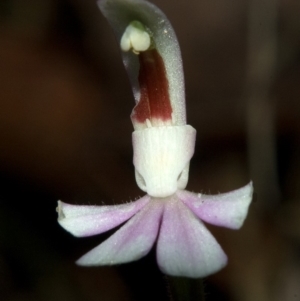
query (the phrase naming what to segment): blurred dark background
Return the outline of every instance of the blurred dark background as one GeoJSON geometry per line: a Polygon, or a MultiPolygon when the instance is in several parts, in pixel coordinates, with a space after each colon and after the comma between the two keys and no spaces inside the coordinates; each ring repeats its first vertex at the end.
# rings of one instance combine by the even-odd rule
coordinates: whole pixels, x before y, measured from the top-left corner
{"type": "MultiPolygon", "coordinates": [[[[167,300],[167,282],[156,268],[154,252],[140,261],[116,267],[80,268],[73,263],[76,259],[107,237],[110,233],[91,238],[77,239],[72,237],[57,225],[55,207],[58,199],[77,204],[113,204],[135,199],[143,194],[135,185],[131,140],[132,125],[129,116],[134,104],[130,86],[123,67],[117,43],[111,29],[98,9],[94,0],[1,0],[0,5],[0,277],[0,299],[6,301],[39,300],[43,301],[146,300],[167,300]]],[[[243,230],[235,231],[210,227],[229,257],[229,265],[222,271],[204,280],[207,300],[260,301],[281,301],[300,300],[300,30],[300,0],[190,0],[155,0],[156,4],[165,12],[175,28],[181,47],[185,71],[188,121],[198,131],[196,152],[191,164],[189,190],[210,194],[237,189],[253,179],[256,194],[243,230]]]]}

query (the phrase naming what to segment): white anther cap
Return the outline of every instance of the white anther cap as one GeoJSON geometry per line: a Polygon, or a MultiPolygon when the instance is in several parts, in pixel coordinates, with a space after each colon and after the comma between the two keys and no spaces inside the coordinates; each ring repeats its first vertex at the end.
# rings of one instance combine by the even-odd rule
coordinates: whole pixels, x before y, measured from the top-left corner
{"type": "Polygon", "coordinates": [[[132,49],[133,52],[137,53],[148,50],[151,44],[151,39],[149,34],[141,23],[137,21],[132,21],[127,27],[121,38],[120,45],[121,49],[124,51],[128,51],[132,49]]]}

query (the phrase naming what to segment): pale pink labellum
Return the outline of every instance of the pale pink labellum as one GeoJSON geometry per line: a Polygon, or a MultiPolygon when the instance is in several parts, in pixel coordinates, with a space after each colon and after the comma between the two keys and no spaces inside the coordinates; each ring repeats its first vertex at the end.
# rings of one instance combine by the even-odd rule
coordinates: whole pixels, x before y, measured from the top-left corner
{"type": "Polygon", "coordinates": [[[137,213],[144,205],[150,201],[150,197],[147,195],[137,201],[125,204],[112,206],[79,206],[67,204],[60,201],[59,200],[57,209],[59,216],[58,221],[60,225],[75,236],[79,237],[96,235],[107,231],[119,225],[137,213]]]}
{"type": "MultiPolygon", "coordinates": [[[[247,215],[249,204],[253,192],[252,182],[239,190],[219,195],[222,197],[206,195],[205,203],[196,195],[186,191],[179,190],[172,196],[165,198],[151,198],[147,196],[136,201],[137,207],[133,208],[131,203],[117,206],[103,206],[105,212],[110,207],[115,215],[110,220],[106,220],[110,230],[113,221],[117,220],[115,227],[122,222],[128,221],[108,239],[79,259],[77,263],[81,265],[107,265],[124,263],[137,260],[148,253],[157,239],[157,259],[159,267],[164,273],[175,276],[182,276],[194,278],[207,276],[219,270],[227,264],[227,257],[220,246],[202,222],[195,214],[194,208],[203,215],[207,223],[216,224],[216,217],[218,217],[219,225],[230,228],[237,228],[236,214],[240,225],[247,215]],[[217,204],[217,209],[211,210],[206,204],[217,204]],[[124,208],[130,212],[127,219],[124,219],[124,208]],[[192,211],[186,204],[191,203],[191,198],[193,206],[192,211]],[[228,209],[228,202],[232,208],[237,207],[237,210],[228,209]],[[135,210],[135,216],[129,218],[135,210]],[[222,196],[226,196],[225,202],[222,196]],[[229,212],[229,218],[226,217],[229,212]]],[[[89,229],[94,225],[93,235],[102,233],[104,228],[99,226],[96,215],[101,225],[104,216],[101,216],[102,206],[90,206],[79,206],[60,203],[60,223],[65,229],[78,236],[86,236],[87,232],[83,230],[80,235],[78,229],[86,229],[86,222],[89,221],[89,229]],[[70,214],[71,210],[77,214],[70,214]]]]}
{"type": "Polygon", "coordinates": [[[160,220],[163,208],[162,204],[157,201],[151,201],[151,203],[147,205],[108,239],[100,245],[89,252],[77,261],[78,264],[83,265],[92,265],[115,264],[123,263],[139,259],[147,254],[151,249],[156,239],[158,232],[160,220]]]}
{"type": "Polygon", "coordinates": [[[219,270],[225,266],[227,262],[227,257],[215,239],[200,220],[196,218],[192,212],[182,203],[176,195],[170,198],[166,204],[160,232],[157,245],[157,259],[159,267],[164,273],[175,276],[182,275],[189,277],[203,277],[213,273],[219,270]]]}
{"type": "Polygon", "coordinates": [[[188,207],[202,220],[206,222],[217,226],[221,226],[234,229],[238,229],[242,226],[247,215],[248,210],[252,197],[253,187],[251,182],[247,186],[230,192],[216,195],[208,195],[192,193],[187,191],[179,191],[178,194],[185,204],[188,207]]]}

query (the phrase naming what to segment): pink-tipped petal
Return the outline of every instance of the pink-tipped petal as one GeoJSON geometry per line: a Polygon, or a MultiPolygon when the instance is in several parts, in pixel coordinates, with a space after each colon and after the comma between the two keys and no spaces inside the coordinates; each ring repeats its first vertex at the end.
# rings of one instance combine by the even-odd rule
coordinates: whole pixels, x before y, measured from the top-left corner
{"type": "Polygon", "coordinates": [[[150,201],[150,197],[147,195],[136,201],[122,205],[100,206],[80,206],[64,203],[59,200],[57,209],[58,213],[58,223],[66,230],[75,236],[80,237],[96,235],[109,230],[119,225],[130,218],[150,201]]]}
{"type": "Polygon", "coordinates": [[[226,265],[227,261],[227,257],[216,240],[206,228],[202,222],[195,217],[195,216],[175,195],[167,201],[165,208],[162,223],[157,245],[157,259],[160,269],[166,274],[174,276],[181,276],[195,278],[204,277],[218,271],[226,265]]]}
{"type": "Polygon", "coordinates": [[[153,200],[109,238],[101,244],[86,254],[77,261],[77,264],[86,266],[95,265],[107,265],[118,264],[137,260],[146,255],[151,249],[156,239],[162,214],[164,204],[155,200],[153,200]]]}
{"type": "Polygon", "coordinates": [[[208,223],[233,229],[239,229],[243,224],[248,212],[248,209],[252,199],[253,190],[252,181],[249,184],[239,189],[230,192],[217,195],[209,195],[197,194],[186,191],[178,191],[177,194],[180,199],[202,220],[208,223]]]}

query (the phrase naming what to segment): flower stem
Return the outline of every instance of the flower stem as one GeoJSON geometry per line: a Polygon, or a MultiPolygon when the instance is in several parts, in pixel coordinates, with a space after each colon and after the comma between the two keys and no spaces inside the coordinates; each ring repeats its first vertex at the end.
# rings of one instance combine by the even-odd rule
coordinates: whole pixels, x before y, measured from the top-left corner
{"type": "Polygon", "coordinates": [[[172,301],[187,301],[185,300],[194,301],[205,301],[203,281],[202,279],[193,279],[181,277],[174,277],[166,276],[165,278],[167,283],[169,296],[169,300],[172,301]]]}

